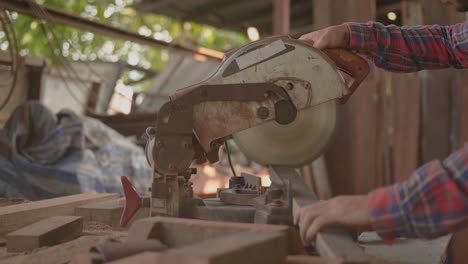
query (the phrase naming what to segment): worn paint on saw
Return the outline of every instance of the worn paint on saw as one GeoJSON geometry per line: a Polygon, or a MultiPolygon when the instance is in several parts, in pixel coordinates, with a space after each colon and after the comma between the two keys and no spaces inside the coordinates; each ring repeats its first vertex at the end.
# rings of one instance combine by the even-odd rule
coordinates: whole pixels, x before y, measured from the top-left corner
{"type": "Polygon", "coordinates": [[[235,60],[240,70],[242,70],[248,67],[267,59],[282,51],[286,49],[286,47],[283,41],[281,40],[277,40],[266,46],[252,51],[239,57],[235,60]]]}

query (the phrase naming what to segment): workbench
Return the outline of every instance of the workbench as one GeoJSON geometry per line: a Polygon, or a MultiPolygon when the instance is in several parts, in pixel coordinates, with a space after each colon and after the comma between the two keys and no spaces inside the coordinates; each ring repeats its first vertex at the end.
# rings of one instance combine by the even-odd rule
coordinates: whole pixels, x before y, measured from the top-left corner
{"type": "MultiPolygon", "coordinates": [[[[145,233],[145,226],[154,222],[164,223],[169,227],[165,235],[175,234],[174,236],[163,238],[164,242],[170,246],[190,243],[191,238],[199,244],[202,236],[208,237],[223,233],[230,234],[246,228],[275,232],[288,229],[288,227],[273,225],[258,225],[241,223],[215,222],[200,220],[161,217],[147,218],[148,211],[138,212],[135,220],[139,228],[131,227],[130,229],[119,227],[117,220],[124,207],[116,194],[82,194],[40,201],[25,203],[21,203],[17,200],[10,201],[3,199],[0,204],[0,263],[89,263],[89,248],[110,240],[119,241],[134,240],[135,232],[140,235],[145,233]],[[73,216],[83,221],[82,230],[78,236],[65,242],[49,246],[44,246],[23,252],[9,252],[6,237],[10,236],[19,230],[26,230],[24,226],[41,224],[43,219],[48,219],[52,216],[60,217],[61,216],[73,216]],[[193,233],[189,232],[190,228],[195,228],[193,233]]],[[[359,243],[364,249],[369,258],[369,263],[410,264],[435,263],[444,263],[448,246],[451,236],[445,236],[435,240],[397,239],[391,247],[381,241],[375,233],[370,232],[359,235],[359,243]]],[[[337,259],[329,258],[289,255],[285,263],[345,263],[337,259]]],[[[147,253],[133,256],[150,259],[154,256],[147,253]]],[[[28,232],[39,232],[40,227],[28,232]]],[[[238,247],[235,238],[233,243],[234,247],[238,247]]],[[[61,233],[72,232],[71,226],[67,231],[61,233]]],[[[128,263],[120,260],[114,263],[128,263]]],[[[289,244],[289,252],[294,251],[289,244]]],[[[267,246],[263,251],[269,251],[267,246]]],[[[258,254],[263,254],[259,248],[258,254]]]]}

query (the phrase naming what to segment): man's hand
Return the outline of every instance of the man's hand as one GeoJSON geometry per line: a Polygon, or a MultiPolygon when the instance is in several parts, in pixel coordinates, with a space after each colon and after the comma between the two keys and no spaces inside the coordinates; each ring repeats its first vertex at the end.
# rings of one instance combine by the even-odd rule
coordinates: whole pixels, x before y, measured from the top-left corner
{"type": "Polygon", "coordinates": [[[299,39],[314,42],[313,46],[318,49],[333,48],[347,48],[349,43],[350,33],[347,25],[342,24],[338,25],[329,27],[316,31],[302,35],[299,39]]]}
{"type": "Polygon", "coordinates": [[[294,223],[298,225],[302,241],[305,246],[310,246],[311,243],[317,232],[325,226],[336,225],[340,225],[358,231],[367,231],[371,230],[371,226],[368,211],[368,199],[367,195],[356,196],[339,196],[326,201],[321,201],[299,209],[294,212],[294,223]]]}

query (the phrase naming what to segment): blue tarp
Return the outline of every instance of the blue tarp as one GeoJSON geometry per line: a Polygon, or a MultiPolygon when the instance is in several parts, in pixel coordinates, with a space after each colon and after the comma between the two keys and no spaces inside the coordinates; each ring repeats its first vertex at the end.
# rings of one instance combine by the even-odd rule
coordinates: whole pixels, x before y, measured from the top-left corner
{"type": "Polygon", "coordinates": [[[22,197],[29,200],[36,200],[87,192],[103,192],[122,193],[120,182],[120,176],[127,175],[141,194],[150,186],[152,178],[151,170],[146,161],[143,150],[118,133],[97,120],[86,117],[80,117],[69,110],[64,110],[55,115],[43,105],[37,102],[28,102],[18,107],[12,114],[2,130],[0,128],[0,197],[22,197]]]}

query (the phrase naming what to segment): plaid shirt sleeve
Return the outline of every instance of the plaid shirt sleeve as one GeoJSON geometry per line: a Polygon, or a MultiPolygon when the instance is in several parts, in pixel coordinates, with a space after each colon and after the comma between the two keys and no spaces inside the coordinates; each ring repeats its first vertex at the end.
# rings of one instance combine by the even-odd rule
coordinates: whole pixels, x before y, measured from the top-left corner
{"type": "Polygon", "coordinates": [[[374,22],[366,23],[347,23],[350,33],[350,40],[348,48],[368,55],[378,67],[391,71],[398,72],[412,72],[424,69],[436,69],[452,67],[457,68],[464,68],[468,67],[468,22],[458,24],[450,26],[427,25],[400,27],[394,25],[384,26],[383,24],[374,22]]]}
{"type": "Polygon", "coordinates": [[[384,241],[390,243],[397,237],[408,237],[431,238],[452,232],[468,224],[468,142],[463,147],[442,162],[436,160],[428,163],[417,169],[407,181],[378,189],[369,194],[369,213],[372,225],[375,230],[384,241]]]}

